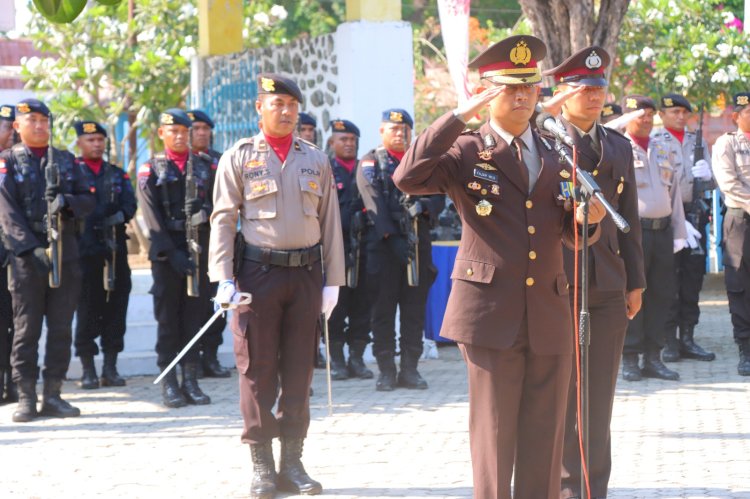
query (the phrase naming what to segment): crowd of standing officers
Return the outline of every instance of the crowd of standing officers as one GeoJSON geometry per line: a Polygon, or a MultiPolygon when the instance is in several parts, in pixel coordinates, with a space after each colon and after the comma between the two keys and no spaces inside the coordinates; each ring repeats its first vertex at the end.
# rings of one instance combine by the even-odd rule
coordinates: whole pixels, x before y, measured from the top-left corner
{"type": "MultiPolygon", "coordinates": [[[[126,385],[116,363],[123,350],[131,279],[125,229],[139,207],[148,234],[158,366],[163,372],[217,308],[233,309],[231,323],[243,421],[242,442],[249,444],[253,466],[251,497],[270,498],[279,490],[319,495],[323,486],[309,476],[300,460],[310,421],[310,386],[322,333],[327,326],[332,380],[373,379],[376,391],[429,388],[419,371],[427,297],[438,272],[432,261],[431,233],[449,197],[464,227],[452,275],[453,284],[441,335],[457,342],[466,361],[469,381],[471,451],[476,497],[523,498],[581,497],[580,420],[573,320],[579,313],[581,275],[576,264],[584,235],[588,242],[588,303],[591,326],[587,486],[592,497],[605,497],[612,466],[610,424],[617,376],[633,383],[647,377],[678,381],[679,373],[665,365],[684,359],[711,361],[716,357],[697,343],[698,301],[706,266],[706,226],[713,215],[707,195],[718,186],[724,200],[723,263],[735,340],[739,346],[738,374],[750,376],[750,279],[743,253],[750,201],[750,92],[734,95],[732,116],[739,130],[720,136],[710,155],[700,132],[686,126],[696,107],[680,94],[625,96],[620,104],[606,103],[609,54],[599,46],[586,47],[542,74],[538,64],[547,55],[544,43],[532,36],[512,36],[489,47],[469,64],[479,72],[480,86],[470,99],[429,126],[412,144],[413,118],[402,108],[385,109],[380,118],[380,144],[359,156],[360,129],[348,119],[331,119],[327,154],[318,149],[317,121],[299,110],[304,96],[292,77],[268,73],[257,78],[260,132],[236,143],[223,154],[212,149],[214,121],[201,110],[166,109],[159,115],[160,152],[138,167],[135,181],[108,160],[108,131],[98,122],[83,120],[74,123],[79,157],[51,145],[53,119],[45,103],[31,98],[0,110],[0,399],[18,404],[12,420],[23,424],[40,416],[75,417],[81,412],[60,396],[73,349],[82,366],[81,388],[126,385]],[[577,173],[557,154],[562,133],[581,170],[596,180],[604,198],[630,225],[630,232],[620,231],[599,201],[588,200],[588,228],[573,182],[577,173]],[[38,408],[39,342],[45,320],[48,335],[42,366],[43,397],[38,408]],[[546,102],[539,102],[541,74],[554,78],[555,92],[546,102]],[[551,131],[533,126],[537,113],[550,113],[558,126],[551,131]],[[377,376],[363,362],[368,343],[377,362],[377,376]],[[466,124],[486,109],[490,119],[476,130],[466,124]],[[278,472],[271,443],[276,438],[281,446],[278,472]],[[94,360],[104,354],[100,374],[94,360]],[[664,127],[653,129],[657,113],[664,127]]],[[[221,317],[161,380],[163,405],[171,408],[212,403],[199,384],[200,377],[231,377],[216,356],[227,322],[221,317]]]]}

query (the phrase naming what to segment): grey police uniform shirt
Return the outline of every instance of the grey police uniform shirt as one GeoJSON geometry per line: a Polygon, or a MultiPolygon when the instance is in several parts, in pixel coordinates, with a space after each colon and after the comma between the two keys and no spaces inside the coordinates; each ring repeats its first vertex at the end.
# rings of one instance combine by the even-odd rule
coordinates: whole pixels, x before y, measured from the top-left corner
{"type": "Polygon", "coordinates": [[[670,216],[674,239],[686,239],[685,218],[681,190],[677,182],[675,167],[670,161],[669,148],[661,137],[652,137],[649,142],[648,152],[646,151],[632,139],[630,135],[626,134],[632,144],[637,192],[639,217],[652,219],[670,216]]]}
{"type": "Polygon", "coordinates": [[[712,166],[714,175],[727,207],[743,209],[746,213],[750,214],[750,141],[740,129],[723,135],[718,138],[713,147],[712,166]]]}
{"type": "MultiPolygon", "coordinates": [[[[696,137],[696,133],[686,130],[682,144],[669,131],[664,128],[654,128],[651,134],[651,138],[659,139],[664,145],[668,153],[670,162],[674,167],[681,193],[682,203],[689,203],[693,201],[693,184],[694,178],[692,174],[692,170],[696,137]]],[[[705,140],[703,145],[704,153],[704,159],[711,164],[711,158],[705,140]]]]}

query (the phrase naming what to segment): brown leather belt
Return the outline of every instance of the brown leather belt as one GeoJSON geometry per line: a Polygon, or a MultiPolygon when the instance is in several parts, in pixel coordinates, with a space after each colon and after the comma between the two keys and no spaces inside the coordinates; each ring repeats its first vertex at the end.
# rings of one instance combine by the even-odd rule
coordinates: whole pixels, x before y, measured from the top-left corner
{"type": "Polygon", "coordinates": [[[641,218],[640,221],[642,229],[651,230],[664,230],[670,227],[671,223],[671,215],[666,217],[658,218],[641,218]]]}
{"type": "Polygon", "coordinates": [[[285,267],[301,267],[311,265],[320,261],[320,243],[314,246],[309,248],[297,250],[275,250],[268,248],[263,248],[250,245],[246,245],[244,251],[244,259],[265,265],[271,265],[285,267]]]}

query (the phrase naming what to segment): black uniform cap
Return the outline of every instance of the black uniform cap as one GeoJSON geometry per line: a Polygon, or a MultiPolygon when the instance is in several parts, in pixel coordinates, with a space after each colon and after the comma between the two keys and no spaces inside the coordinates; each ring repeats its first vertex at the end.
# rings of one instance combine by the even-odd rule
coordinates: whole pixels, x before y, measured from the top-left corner
{"type": "Polygon", "coordinates": [[[32,98],[28,98],[20,101],[15,107],[15,114],[20,115],[34,113],[40,113],[46,117],[50,117],[50,111],[48,107],[42,102],[37,99],[32,98]]]}
{"type": "Polygon", "coordinates": [[[750,103],[750,92],[742,92],[734,95],[732,99],[735,111],[738,111],[746,106],[750,103]]]}
{"type": "Polygon", "coordinates": [[[669,93],[661,97],[661,109],[664,109],[676,107],[681,107],[685,109],[690,112],[692,112],[692,107],[688,101],[684,96],[677,94],[673,93],[669,93]]]}
{"type": "Polygon", "coordinates": [[[309,114],[302,112],[300,112],[298,116],[299,116],[299,125],[309,125],[315,127],[317,127],[317,122],[315,118],[309,114]]]}
{"type": "Polygon", "coordinates": [[[299,87],[292,79],[278,74],[270,73],[266,73],[258,75],[258,94],[285,94],[296,98],[298,102],[303,103],[303,98],[302,93],[299,87]]]}
{"type": "Polygon", "coordinates": [[[107,137],[107,133],[104,127],[102,127],[99,123],[92,121],[76,121],[73,126],[75,130],[78,137],[85,134],[101,134],[105,137],[107,137]]]}
{"type": "Polygon", "coordinates": [[[580,50],[569,57],[557,66],[543,72],[544,75],[553,75],[556,84],[568,84],[574,86],[590,86],[605,87],[608,85],[605,75],[605,70],[609,66],[611,58],[607,51],[601,47],[597,46],[591,46],[580,50]]]}
{"type": "Polygon", "coordinates": [[[547,50],[545,44],[538,38],[528,35],[521,35],[506,38],[490,46],[471,61],[468,66],[471,69],[478,69],[480,78],[487,79],[498,84],[523,85],[541,82],[541,73],[537,63],[546,56],[547,50]]]}
{"type": "Polygon", "coordinates": [[[405,124],[412,128],[413,128],[413,120],[407,111],[403,109],[397,108],[386,109],[382,114],[382,118],[381,122],[385,123],[387,122],[397,124],[405,124]]]}
{"type": "Polygon", "coordinates": [[[652,109],[656,112],[656,103],[650,97],[639,95],[633,94],[635,95],[629,95],[624,97],[622,101],[623,108],[628,112],[643,109],[652,109]]]}
{"type": "Polygon", "coordinates": [[[187,111],[188,116],[191,120],[191,122],[201,122],[207,124],[212,130],[215,126],[213,121],[206,113],[201,110],[197,109],[187,111]]]}
{"type": "Polygon", "coordinates": [[[623,110],[621,106],[615,103],[609,102],[610,103],[605,103],[602,109],[601,116],[602,119],[609,119],[623,115],[623,110]]]}
{"type": "Polygon", "coordinates": [[[330,125],[332,133],[351,133],[360,138],[360,132],[359,128],[350,121],[346,120],[337,119],[335,120],[331,120],[330,125]]]}
{"type": "Polygon", "coordinates": [[[15,107],[11,105],[5,104],[0,106],[0,120],[13,121],[15,120],[15,107]]]}
{"type": "Polygon", "coordinates": [[[189,116],[184,110],[177,108],[171,108],[162,112],[159,119],[159,125],[181,125],[191,129],[192,122],[189,116]]]}

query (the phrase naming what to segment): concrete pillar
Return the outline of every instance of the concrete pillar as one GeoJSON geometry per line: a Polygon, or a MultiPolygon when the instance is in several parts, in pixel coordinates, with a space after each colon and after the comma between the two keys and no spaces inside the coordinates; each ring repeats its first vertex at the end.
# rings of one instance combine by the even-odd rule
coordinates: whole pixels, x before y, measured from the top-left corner
{"type": "Polygon", "coordinates": [[[346,0],[346,21],[358,21],[362,20],[371,21],[397,21],[401,20],[401,0],[346,0]]]}
{"type": "Polygon", "coordinates": [[[238,52],[243,49],[242,31],[243,27],[243,0],[198,0],[199,22],[199,55],[203,57],[238,52]]]}

